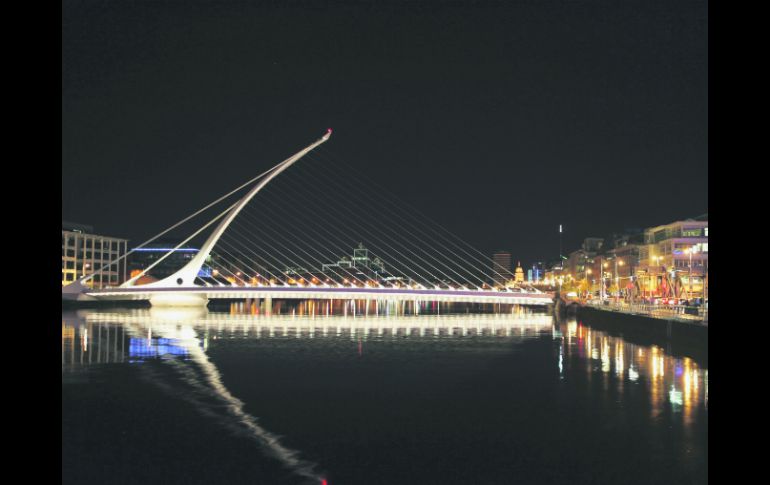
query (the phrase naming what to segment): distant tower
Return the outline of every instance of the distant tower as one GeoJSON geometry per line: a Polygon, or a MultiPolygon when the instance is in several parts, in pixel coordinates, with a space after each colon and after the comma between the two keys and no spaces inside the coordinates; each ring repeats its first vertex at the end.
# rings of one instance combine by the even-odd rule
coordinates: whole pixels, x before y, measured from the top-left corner
{"type": "Polygon", "coordinates": [[[505,286],[506,281],[510,280],[511,268],[511,253],[507,251],[498,251],[493,253],[492,278],[494,286],[505,286]]]}
{"type": "Polygon", "coordinates": [[[515,274],[514,281],[518,283],[524,281],[524,273],[519,261],[515,270],[515,274]]]}

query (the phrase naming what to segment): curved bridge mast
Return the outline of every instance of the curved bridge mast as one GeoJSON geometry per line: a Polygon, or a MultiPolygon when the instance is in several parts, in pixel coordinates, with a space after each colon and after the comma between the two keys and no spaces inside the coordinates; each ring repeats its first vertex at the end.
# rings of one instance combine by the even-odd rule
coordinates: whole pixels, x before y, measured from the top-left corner
{"type": "MultiPolygon", "coordinates": [[[[194,281],[213,248],[226,229],[248,202],[268,183],[274,178],[312,150],[329,139],[332,130],[328,129],[324,136],[299,152],[275,166],[271,173],[264,178],[243,197],[230,211],[208,238],[194,258],[177,272],[161,280],[140,286],[146,288],[163,287],[167,288],[176,287],[194,287],[194,281]]],[[[125,287],[132,286],[136,278],[133,278],[120,286],[125,287]]]]}

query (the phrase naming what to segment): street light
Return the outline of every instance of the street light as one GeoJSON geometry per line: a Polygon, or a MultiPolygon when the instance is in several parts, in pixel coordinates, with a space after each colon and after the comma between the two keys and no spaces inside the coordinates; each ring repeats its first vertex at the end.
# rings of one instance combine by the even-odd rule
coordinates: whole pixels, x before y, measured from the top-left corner
{"type": "Polygon", "coordinates": [[[694,251],[694,247],[692,246],[684,250],[689,256],[689,270],[688,279],[689,289],[688,300],[692,299],[692,255],[694,251]]]}
{"type": "MultiPolygon", "coordinates": [[[[651,258],[655,261],[655,266],[657,267],[664,258],[662,257],[664,256],[655,256],[651,258]]],[[[653,295],[652,280],[653,276],[653,272],[651,271],[649,276],[650,282],[650,297],[654,296],[653,295]]],[[[656,276],[657,278],[657,274],[656,272],[656,276]]],[[[655,285],[656,287],[657,289],[657,285],[655,285]]]]}
{"type": "Polygon", "coordinates": [[[600,256],[600,297],[603,302],[605,295],[605,274],[604,269],[608,267],[608,263],[600,256]]]}
{"type": "Polygon", "coordinates": [[[623,261],[616,257],[615,260],[615,273],[616,295],[616,300],[620,295],[619,276],[618,269],[618,265],[622,266],[623,265],[623,261]]]}

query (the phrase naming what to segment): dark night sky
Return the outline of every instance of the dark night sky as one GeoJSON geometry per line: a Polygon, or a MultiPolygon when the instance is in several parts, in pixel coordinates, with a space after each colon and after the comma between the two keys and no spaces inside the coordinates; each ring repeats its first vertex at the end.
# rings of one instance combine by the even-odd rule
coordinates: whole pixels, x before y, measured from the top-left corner
{"type": "Polygon", "coordinates": [[[330,126],[335,131],[326,149],[359,168],[484,252],[507,247],[523,262],[558,256],[558,224],[565,224],[564,251],[576,249],[583,237],[666,223],[708,211],[707,5],[705,1],[537,1],[519,2],[391,2],[386,6],[365,2],[256,2],[252,5],[229,2],[62,2],[62,219],[94,225],[98,233],[126,237],[139,242],[315,140],[330,126]]]}

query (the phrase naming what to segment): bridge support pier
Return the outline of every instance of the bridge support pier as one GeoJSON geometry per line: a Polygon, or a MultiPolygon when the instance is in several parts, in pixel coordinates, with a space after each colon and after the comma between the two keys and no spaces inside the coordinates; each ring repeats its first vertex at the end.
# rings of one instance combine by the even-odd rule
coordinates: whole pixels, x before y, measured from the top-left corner
{"type": "Polygon", "coordinates": [[[182,307],[201,306],[205,307],[208,303],[208,299],[205,294],[174,292],[158,292],[149,299],[150,303],[153,307],[184,306],[182,307]]]}
{"type": "Polygon", "coordinates": [[[272,298],[268,297],[269,298],[264,298],[263,302],[264,306],[264,311],[267,316],[271,316],[272,314],[272,306],[273,308],[272,302],[272,298]]]}

